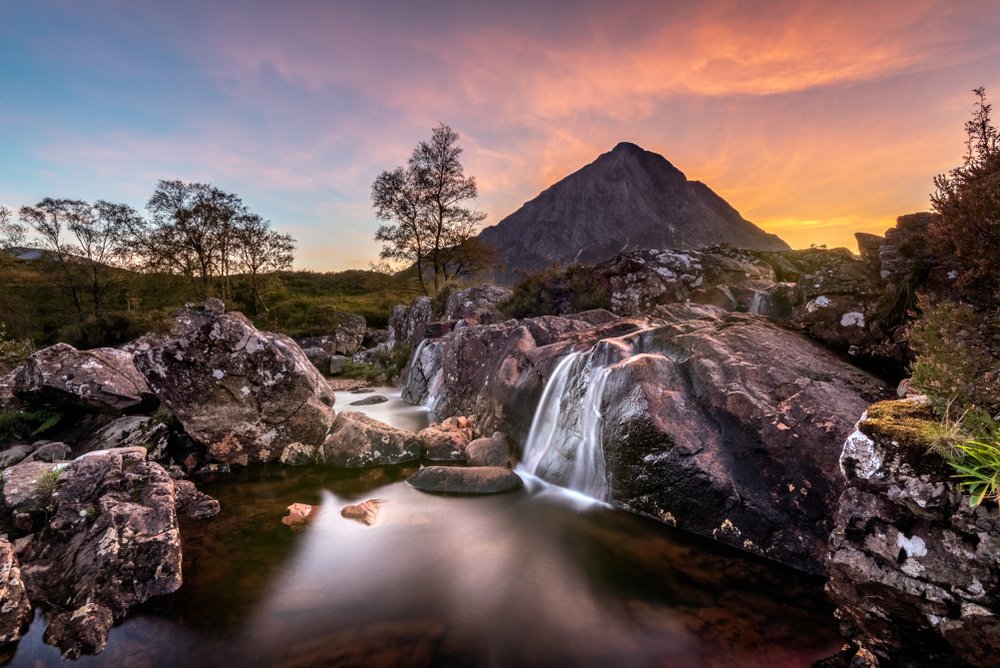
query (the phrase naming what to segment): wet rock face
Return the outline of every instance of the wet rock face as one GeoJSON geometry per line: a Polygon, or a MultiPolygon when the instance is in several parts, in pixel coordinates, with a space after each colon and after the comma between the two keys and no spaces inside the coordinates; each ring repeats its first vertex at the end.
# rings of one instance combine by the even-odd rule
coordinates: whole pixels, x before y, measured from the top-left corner
{"type": "Polygon", "coordinates": [[[4,536],[0,536],[0,650],[18,641],[23,633],[27,630],[32,618],[32,611],[19,565],[12,545],[4,536]]]}
{"type": "Polygon", "coordinates": [[[1000,511],[992,504],[972,508],[950,479],[951,472],[941,459],[927,452],[924,431],[934,417],[920,399],[909,399],[873,405],[845,444],[841,462],[848,487],[841,497],[834,531],[830,539],[828,594],[837,606],[843,634],[863,649],[875,655],[885,665],[995,665],[1000,648],[1000,511]]]}
{"type": "Polygon", "coordinates": [[[66,658],[102,651],[112,622],[124,617],[130,608],[152,598],[173,592],[181,585],[181,547],[177,523],[177,507],[210,506],[209,498],[193,489],[179,489],[160,465],[147,461],[144,448],[127,448],[86,454],[63,468],[49,495],[51,504],[45,525],[32,536],[20,542],[18,556],[31,599],[58,603],[61,610],[52,616],[45,640],[59,646],[66,658]]]}
{"type": "MultiPolygon", "coordinates": [[[[877,380],[847,364],[808,338],[755,316],[725,312],[706,306],[676,304],[656,309],[656,318],[620,319],[598,325],[552,316],[459,329],[443,342],[439,415],[471,415],[482,432],[501,430],[524,450],[542,393],[565,355],[589,350],[599,341],[612,341],[625,353],[608,360],[606,385],[595,408],[602,417],[601,449],[606,462],[609,500],[683,528],[813,573],[822,572],[827,540],[843,484],[837,465],[841,446],[857,418],[883,388],[877,380]]],[[[550,459],[573,465],[577,454],[568,452],[550,459]]],[[[552,468],[553,479],[564,482],[573,476],[552,468]]]]}
{"type": "Polygon", "coordinates": [[[204,445],[211,460],[222,463],[244,465],[276,461],[286,446],[294,442],[316,445],[322,443],[334,418],[334,395],[329,385],[294,341],[282,335],[259,331],[240,313],[221,313],[197,307],[187,307],[174,314],[171,337],[136,355],[136,363],[161,401],[171,409],[190,437],[204,445]]]}
{"type": "Polygon", "coordinates": [[[441,380],[440,374],[443,362],[443,354],[446,343],[440,339],[425,339],[418,345],[402,375],[402,385],[401,396],[403,400],[415,404],[423,404],[430,396],[436,396],[441,380]]]}
{"type": "Polygon", "coordinates": [[[339,414],[322,448],[322,457],[326,464],[342,468],[361,468],[371,466],[391,465],[416,461],[420,458],[420,442],[412,432],[397,429],[359,412],[344,411],[339,414]]]}
{"type": "Polygon", "coordinates": [[[80,351],[65,343],[60,343],[37,352],[30,357],[15,377],[11,388],[14,395],[34,407],[47,407],[61,411],[84,411],[116,415],[138,409],[155,401],[144,377],[135,367],[131,354],[121,350],[108,348],[80,351]]]}
{"type": "Polygon", "coordinates": [[[513,294],[510,289],[489,284],[484,284],[480,286],[456,291],[450,294],[446,302],[444,320],[458,320],[474,318],[480,321],[486,316],[491,317],[497,313],[497,307],[513,294]]]}

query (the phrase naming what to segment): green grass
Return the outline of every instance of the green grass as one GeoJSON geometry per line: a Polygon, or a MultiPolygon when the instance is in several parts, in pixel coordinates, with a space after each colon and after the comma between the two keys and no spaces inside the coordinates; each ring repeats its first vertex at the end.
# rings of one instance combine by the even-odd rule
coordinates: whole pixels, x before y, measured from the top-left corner
{"type": "Polygon", "coordinates": [[[971,439],[956,445],[959,454],[949,459],[948,463],[956,472],[954,476],[966,493],[970,494],[970,505],[975,507],[987,499],[1000,500],[1000,435],[996,435],[991,439],[977,440],[971,439]]]}
{"type": "MultiPolygon", "coordinates": [[[[69,298],[49,280],[56,269],[50,261],[13,261],[0,264],[0,322],[5,326],[7,340],[30,341],[37,349],[61,340],[81,348],[121,344],[148,331],[162,329],[169,313],[188,302],[199,302],[204,299],[199,286],[184,276],[120,271],[108,295],[104,314],[99,319],[91,316],[80,322],[69,298]]],[[[260,327],[295,337],[313,334],[327,334],[346,312],[364,316],[369,327],[386,327],[393,305],[411,302],[419,293],[412,277],[387,275],[369,271],[351,270],[338,272],[283,271],[269,276],[260,290],[267,308],[253,302],[245,278],[231,277],[226,309],[242,312],[260,327]]]]}

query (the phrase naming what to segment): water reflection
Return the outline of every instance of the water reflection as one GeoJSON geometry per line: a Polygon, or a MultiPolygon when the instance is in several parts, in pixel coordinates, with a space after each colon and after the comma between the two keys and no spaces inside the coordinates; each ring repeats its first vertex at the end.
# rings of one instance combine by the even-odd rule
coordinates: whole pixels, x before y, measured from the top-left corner
{"type": "MultiPolygon", "coordinates": [[[[818,581],[563,490],[530,476],[520,492],[488,497],[446,497],[421,494],[402,481],[415,469],[399,467],[354,472],[272,466],[246,470],[203,485],[222,502],[223,512],[212,521],[184,525],[184,585],[179,593],[145,607],[112,632],[105,654],[82,659],[80,665],[146,666],[618,666],[805,666],[839,647],[831,611],[818,581]],[[340,508],[370,498],[386,500],[373,527],[340,517],[340,508]],[[321,506],[305,530],[295,533],[279,522],[293,501],[321,506]]],[[[41,644],[42,623],[35,623],[14,657],[13,666],[59,665],[58,652],[41,644]]]]}

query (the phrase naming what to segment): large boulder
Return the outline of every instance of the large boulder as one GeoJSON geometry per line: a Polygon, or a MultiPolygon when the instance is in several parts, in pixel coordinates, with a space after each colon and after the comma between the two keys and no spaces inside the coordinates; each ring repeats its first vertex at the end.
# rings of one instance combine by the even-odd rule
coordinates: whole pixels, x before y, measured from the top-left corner
{"type": "Polygon", "coordinates": [[[321,450],[322,461],[334,467],[345,468],[357,468],[406,463],[419,460],[421,452],[420,443],[414,433],[392,427],[360,412],[344,411],[339,414],[321,450]]]}
{"type": "Polygon", "coordinates": [[[950,478],[953,472],[929,447],[927,435],[937,422],[923,399],[910,399],[873,404],[844,444],[841,463],[847,486],[841,497],[834,530],[830,541],[828,594],[837,607],[842,633],[864,652],[872,653],[885,665],[996,665],[1000,647],[1000,513],[994,503],[973,507],[950,478]]]}
{"type": "Polygon", "coordinates": [[[66,343],[59,343],[32,354],[13,380],[12,392],[15,396],[32,406],[71,412],[95,412],[115,415],[139,409],[154,401],[146,380],[136,368],[131,354],[125,351],[109,348],[80,351],[66,343]]]}
{"type": "Polygon", "coordinates": [[[490,284],[484,284],[480,286],[454,291],[447,298],[444,315],[444,320],[453,320],[474,319],[480,323],[493,318],[498,311],[498,307],[514,293],[510,289],[490,284]]]}
{"type": "Polygon", "coordinates": [[[420,442],[423,458],[430,461],[464,461],[466,457],[466,447],[475,437],[475,423],[464,416],[456,416],[446,419],[439,423],[433,423],[416,434],[420,442]]]}
{"type": "Polygon", "coordinates": [[[597,325],[578,320],[545,317],[460,329],[444,340],[438,415],[472,415],[481,431],[502,430],[521,446],[523,464],[545,479],[576,488],[669,523],[810,572],[822,573],[827,539],[843,484],[838,467],[840,445],[872,398],[884,389],[880,382],[796,332],[750,314],[728,313],[712,307],[679,304],[658,308],[653,318],[622,319],[597,325]]]}
{"type": "Polygon", "coordinates": [[[217,305],[203,309],[190,305],[174,313],[170,337],[136,355],[136,363],[161,401],[174,413],[188,435],[205,446],[210,459],[222,463],[243,465],[277,461],[286,446],[294,442],[315,445],[322,443],[334,418],[332,389],[294,341],[285,336],[257,330],[241,313],[222,313],[217,305]]]}
{"type": "Polygon", "coordinates": [[[403,400],[415,404],[424,404],[429,407],[434,408],[442,380],[441,372],[445,343],[444,339],[423,339],[415,350],[401,376],[401,396],[403,400]]]}
{"type": "Polygon", "coordinates": [[[59,608],[51,617],[45,641],[58,645],[66,658],[77,658],[81,652],[98,653],[103,649],[111,623],[124,617],[129,609],[154,597],[173,593],[181,584],[181,546],[177,521],[178,493],[174,482],[160,465],[147,461],[145,449],[138,447],[87,453],[62,469],[49,496],[51,505],[46,524],[30,538],[18,543],[18,555],[31,600],[58,602],[59,608]]]}

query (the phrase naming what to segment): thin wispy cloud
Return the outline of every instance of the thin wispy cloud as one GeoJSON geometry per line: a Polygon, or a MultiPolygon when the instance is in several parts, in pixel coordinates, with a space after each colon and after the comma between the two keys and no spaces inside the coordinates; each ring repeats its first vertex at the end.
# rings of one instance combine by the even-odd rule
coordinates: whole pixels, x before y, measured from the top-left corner
{"type": "Polygon", "coordinates": [[[7,150],[0,172],[0,192],[7,205],[27,204],[49,195],[121,199],[140,206],[159,177],[210,181],[238,193],[275,223],[300,237],[299,264],[320,270],[362,265],[377,254],[367,194],[377,172],[401,164],[437,122],[447,122],[462,134],[466,169],[480,180],[480,206],[494,223],[539,191],[626,139],[663,154],[690,177],[705,181],[750,219],[799,247],[813,243],[850,244],[855,230],[881,231],[902,213],[926,208],[932,177],[960,160],[963,124],[974,85],[1000,91],[1000,11],[974,2],[904,2],[674,2],[573,3],[517,2],[479,6],[472,3],[182,2],[170,4],[40,2],[14,7],[0,30],[0,61],[13,74],[0,91],[0,142],[7,150]]]}

